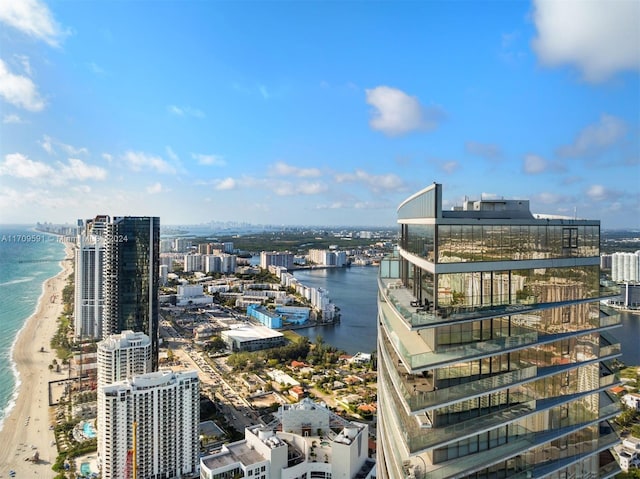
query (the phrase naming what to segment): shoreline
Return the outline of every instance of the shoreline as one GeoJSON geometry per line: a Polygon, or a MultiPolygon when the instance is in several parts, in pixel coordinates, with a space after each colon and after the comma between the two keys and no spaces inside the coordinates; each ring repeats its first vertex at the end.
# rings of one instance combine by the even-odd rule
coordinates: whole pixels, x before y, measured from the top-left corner
{"type": "Polygon", "coordinates": [[[0,476],[4,477],[11,470],[16,471],[17,477],[31,477],[54,478],[57,474],[51,468],[57,456],[54,433],[50,429],[52,409],[48,407],[48,391],[49,381],[65,377],[66,369],[59,373],[47,369],[56,356],[55,351],[51,350],[50,342],[57,330],[58,318],[63,311],[62,292],[66,284],[68,276],[73,272],[73,245],[65,243],[65,258],[59,262],[61,270],[55,275],[44,282],[34,312],[28,317],[16,336],[11,347],[10,355],[16,383],[15,390],[7,406],[6,414],[0,427],[0,444],[4,445],[0,450],[0,476]],[[27,460],[37,450],[41,459],[37,464],[27,460]]]}

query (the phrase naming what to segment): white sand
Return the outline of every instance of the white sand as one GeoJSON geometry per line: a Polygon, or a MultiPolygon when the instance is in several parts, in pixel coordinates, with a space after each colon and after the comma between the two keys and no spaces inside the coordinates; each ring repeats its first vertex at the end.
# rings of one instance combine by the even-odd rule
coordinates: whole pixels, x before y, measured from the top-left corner
{"type": "MultiPolygon", "coordinates": [[[[53,408],[48,407],[48,381],[64,379],[69,372],[65,369],[58,373],[49,370],[48,366],[56,357],[50,346],[50,341],[57,331],[57,320],[63,310],[62,293],[68,276],[73,270],[72,261],[62,261],[63,271],[46,282],[35,313],[29,318],[19,334],[13,353],[13,359],[17,365],[21,381],[15,406],[5,419],[0,434],[0,477],[7,478],[10,470],[16,470],[16,478],[32,477],[53,478],[56,474],[51,468],[57,456],[56,446],[50,443],[55,440],[53,431],[49,429],[53,408]],[[35,449],[39,452],[40,462],[36,464],[25,460],[33,455],[35,449]],[[42,346],[46,352],[39,352],[42,346]]],[[[73,247],[67,244],[65,251],[67,259],[73,258],[73,247]]]]}

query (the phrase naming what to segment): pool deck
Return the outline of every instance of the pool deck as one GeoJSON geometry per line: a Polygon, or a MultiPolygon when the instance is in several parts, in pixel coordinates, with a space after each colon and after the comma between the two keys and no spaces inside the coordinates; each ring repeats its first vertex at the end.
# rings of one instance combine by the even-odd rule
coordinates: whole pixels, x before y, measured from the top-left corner
{"type": "Polygon", "coordinates": [[[98,473],[97,460],[97,456],[95,452],[75,458],[76,468],[76,473],[79,474],[82,463],[89,463],[91,471],[91,473],[98,473]]]}

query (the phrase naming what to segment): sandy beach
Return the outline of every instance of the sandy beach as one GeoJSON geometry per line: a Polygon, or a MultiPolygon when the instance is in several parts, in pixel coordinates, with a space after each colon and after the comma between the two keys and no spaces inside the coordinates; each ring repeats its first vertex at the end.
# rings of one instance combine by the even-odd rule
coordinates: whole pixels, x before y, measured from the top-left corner
{"type": "MultiPolygon", "coordinates": [[[[16,363],[21,381],[15,406],[5,419],[0,435],[0,477],[4,478],[9,477],[9,470],[15,470],[17,478],[28,477],[52,478],[57,475],[51,468],[57,456],[56,445],[51,445],[55,435],[49,428],[51,421],[48,403],[48,384],[50,380],[62,379],[69,373],[65,368],[60,374],[47,368],[56,357],[49,344],[57,329],[57,319],[63,311],[62,292],[68,276],[73,270],[73,261],[61,261],[63,270],[56,276],[46,281],[43,292],[37,305],[35,313],[29,318],[19,334],[13,353],[13,359],[16,363]],[[41,460],[37,464],[24,459],[31,457],[37,449],[41,460]]],[[[73,258],[73,247],[67,243],[65,250],[66,258],[73,258]]]]}

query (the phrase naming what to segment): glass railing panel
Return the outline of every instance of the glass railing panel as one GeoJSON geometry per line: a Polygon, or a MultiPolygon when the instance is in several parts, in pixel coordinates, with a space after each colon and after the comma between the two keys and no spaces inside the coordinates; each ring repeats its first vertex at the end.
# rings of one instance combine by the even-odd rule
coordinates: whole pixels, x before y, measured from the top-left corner
{"type": "Polygon", "coordinates": [[[599,294],[601,298],[616,296],[620,296],[620,286],[613,282],[612,283],[600,284],[599,289],[599,294]]]}
{"type": "Polygon", "coordinates": [[[396,390],[399,391],[408,404],[410,410],[414,412],[427,408],[469,398],[475,395],[484,394],[514,385],[527,380],[535,378],[537,373],[537,366],[530,366],[463,384],[437,390],[433,390],[433,379],[421,376],[411,380],[411,376],[403,377],[398,371],[396,364],[399,359],[396,355],[387,338],[383,336],[382,341],[384,347],[380,348],[381,359],[388,365],[387,369],[396,390]]]}
{"type": "Polygon", "coordinates": [[[393,322],[394,315],[389,306],[380,303],[382,321],[387,331],[387,335],[394,346],[397,352],[412,369],[421,369],[481,356],[500,354],[509,350],[536,343],[538,339],[538,334],[535,330],[516,336],[510,336],[482,342],[471,343],[463,345],[443,348],[437,352],[425,350],[429,348],[420,337],[416,331],[408,331],[402,324],[393,322]]]}
{"type": "Polygon", "coordinates": [[[615,345],[605,346],[600,348],[600,357],[601,359],[609,356],[617,355],[621,354],[621,346],[618,344],[613,344],[615,345]]]}
{"type": "Polygon", "coordinates": [[[470,398],[476,395],[486,394],[493,391],[511,386],[527,379],[535,378],[537,371],[537,367],[533,366],[528,368],[516,371],[509,372],[460,385],[450,387],[429,392],[423,392],[409,393],[407,398],[410,409],[414,411],[470,398]]]}
{"type": "Polygon", "coordinates": [[[606,479],[614,477],[622,471],[617,461],[612,457],[612,461],[607,464],[600,467],[599,469],[599,473],[598,477],[601,479],[606,479]]]}
{"type": "MultiPolygon", "coordinates": [[[[531,448],[534,444],[534,434],[526,434],[508,443],[493,449],[486,450],[478,454],[473,454],[456,459],[449,464],[428,471],[423,479],[444,479],[452,477],[459,477],[467,471],[487,467],[506,457],[512,457],[524,450],[531,448]]],[[[510,479],[521,477],[524,478],[531,478],[532,476],[523,471],[523,475],[510,475],[510,479]]]]}
{"type": "Polygon", "coordinates": [[[615,326],[621,324],[621,315],[619,314],[615,314],[613,315],[602,315],[599,319],[600,327],[606,327],[615,326]]]}
{"type": "Polygon", "coordinates": [[[611,386],[618,381],[615,376],[616,375],[610,374],[609,375],[603,376],[600,377],[600,388],[611,386]]]}
{"type": "Polygon", "coordinates": [[[416,452],[426,448],[432,448],[442,444],[467,437],[505,424],[514,421],[535,411],[535,401],[529,401],[518,404],[515,404],[507,409],[493,413],[483,417],[477,418],[442,428],[434,428],[430,430],[428,434],[424,434],[410,435],[407,442],[410,452],[416,452]]]}

